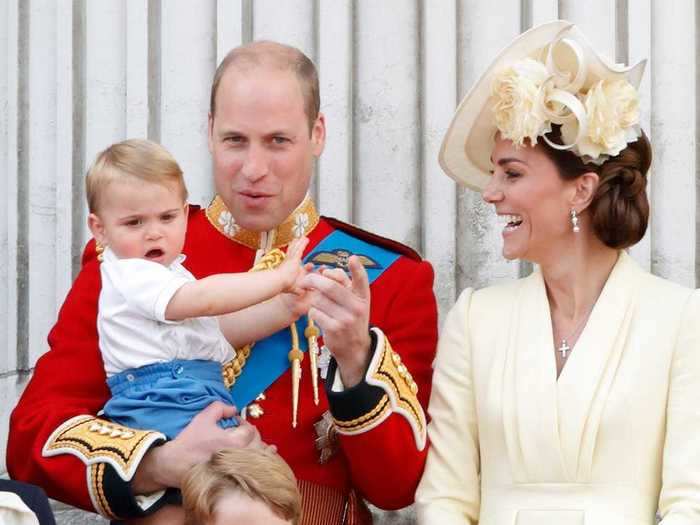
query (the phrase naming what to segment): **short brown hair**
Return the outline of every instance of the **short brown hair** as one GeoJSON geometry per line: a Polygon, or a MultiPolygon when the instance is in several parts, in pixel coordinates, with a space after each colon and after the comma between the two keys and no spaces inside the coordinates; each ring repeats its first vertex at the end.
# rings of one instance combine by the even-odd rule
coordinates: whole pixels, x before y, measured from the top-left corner
{"type": "Polygon", "coordinates": [[[225,491],[240,491],[249,497],[263,502],[277,515],[295,525],[299,523],[301,515],[301,499],[294,474],[284,460],[276,453],[266,450],[244,449],[225,449],[213,454],[210,460],[191,469],[182,483],[183,506],[185,511],[185,521],[187,525],[199,525],[214,519],[216,503],[225,491]]]}
{"type": "Polygon", "coordinates": [[[187,200],[187,191],[182,171],[174,157],[162,146],[152,141],[141,139],[129,139],[112,145],[98,154],[88,171],[86,179],[86,194],[90,213],[98,212],[100,196],[112,181],[125,177],[132,177],[138,180],[164,185],[175,183],[181,190],[183,201],[187,200]]]}
{"type": "MultiPolygon", "coordinates": [[[[538,142],[547,156],[554,162],[562,179],[573,180],[587,172],[597,173],[600,182],[589,208],[594,233],[606,246],[617,249],[623,249],[638,243],[646,232],[649,216],[649,204],[646,190],[647,176],[652,160],[651,144],[643,131],[641,135],[635,142],[630,143],[617,155],[608,159],[599,166],[592,163],[586,163],[571,151],[554,149],[543,141],[538,142]]],[[[562,143],[560,126],[555,125],[547,137],[555,143],[562,143]]]]}
{"type": "Polygon", "coordinates": [[[320,111],[320,95],[318,75],[315,65],[303,52],[294,47],[270,41],[262,41],[254,42],[232,49],[225,57],[217,68],[213,79],[210,97],[210,114],[213,119],[216,109],[216,97],[219,85],[223,76],[230,67],[234,66],[247,69],[253,66],[269,66],[282,70],[290,70],[295,74],[299,83],[304,101],[304,110],[308,120],[310,132],[311,131],[320,111]]]}

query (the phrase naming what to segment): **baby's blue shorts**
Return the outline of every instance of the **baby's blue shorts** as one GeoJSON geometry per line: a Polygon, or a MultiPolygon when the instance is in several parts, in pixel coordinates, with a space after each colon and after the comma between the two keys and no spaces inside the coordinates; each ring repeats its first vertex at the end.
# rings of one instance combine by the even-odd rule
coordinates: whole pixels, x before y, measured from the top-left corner
{"type": "MultiPolygon", "coordinates": [[[[113,396],[104,407],[104,416],[116,423],[132,428],[146,430],[158,430],[171,439],[178,435],[198,413],[215,401],[220,401],[233,406],[233,400],[229,391],[224,385],[220,362],[200,360],[176,360],[164,363],[157,363],[121,372],[108,378],[107,383],[113,396]]],[[[237,420],[233,418],[220,419],[218,425],[223,428],[228,428],[238,425],[237,420]]]]}

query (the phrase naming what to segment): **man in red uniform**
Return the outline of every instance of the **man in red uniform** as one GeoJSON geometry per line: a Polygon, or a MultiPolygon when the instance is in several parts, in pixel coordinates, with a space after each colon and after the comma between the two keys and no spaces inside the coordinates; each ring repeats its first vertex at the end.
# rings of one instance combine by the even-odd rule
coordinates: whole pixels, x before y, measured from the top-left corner
{"type": "Polygon", "coordinates": [[[129,429],[99,418],[98,412],[109,396],[97,341],[96,320],[100,281],[99,263],[93,241],[85,249],[82,268],[49,335],[50,350],[38,362],[32,378],[11,417],[7,459],[10,476],[42,486],[50,496],[115,520],[139,518],[166,504],[177,502],[177,489],[185,472],[221,448],[273,444],[299,478],[306,524],[369,523],[361,498],[389,510],[410,504],[424,465],[426,450],[425,415],[437,335],[437,318],[432,267],[407,247],[318,214],[308,194],[314,159],[321,154],[325,140],[325,121],[319,110],[318,78],[312,62],[298,50],[268,41],[233,49],[218,68],[213,82],[209,122],[209,147],[212,154],[217,196],[205,210],[191,205],[184,264],[198,278],[215,273],[246,271],[272,248],[283,248],[296,236],[310,237],[305,260],[337,269],[306,275],[306,286],[316,291],[298,308],[320,327],[322,350],[318,360],[303,359],[290,366],[291,348],[313,348],[315,326],[303,315],[296,328],[283,331],[237,355],[234,363],[224,371],[249,421],[234,430],[224,430],[215,425],[219,418],[232,416],[235,409],[217,403],[200,413],[181,434],[169,442],[158,432],[129,429]],[[315,394],[309,363],[320,368],[322,388],[315,394]]]}

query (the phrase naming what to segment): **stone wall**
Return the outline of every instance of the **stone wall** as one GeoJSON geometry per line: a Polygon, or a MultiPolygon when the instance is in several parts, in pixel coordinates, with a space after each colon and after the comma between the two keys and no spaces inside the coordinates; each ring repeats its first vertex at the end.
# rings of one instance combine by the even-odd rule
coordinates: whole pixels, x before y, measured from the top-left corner
{"type": "Polygon", "coordinates": [[[558,16],[579,23],[595,46],[618,63],[650,59],[642,86],[642,120],[656,151],[650,183],[652,218],[649,234],[630,252],[642,265],[657,274],[686,285],[697,286],[698,253],[697,76],[697,7],[692,0],[665,2],[615,0],[506,0],[499,2],[468,0],[323,0],[202,0],[197,2],[132,0],[0,0],[0,181],[0,373],[0,466],[4,466],[4,448],[9,413],[37,359],[47,348],[45,339],[78,268],[81,249],[88,238],[82,174],[97,151],[125,137],[147,137],[160,141],[173,152],[183,166],[193,202],[206,204],[213,194],[206,141],[206,120],[210,79],[218,61],[233,45],[265,37],[296,45],[313,57],[320,70],[322,102],[329,134],[325,152],[318,165],[312,193],[323,212],[412,245],[432,262],[436,271],[435,288],[443,315],[463,287],[484,285],[530,272],[530,265],[505,262],[500,255],[500,240],[493,212],[473,193],[460,189],[441,172],[436,159],[442,137],[457,103],[495,54],[523,29],[558,16]]]}

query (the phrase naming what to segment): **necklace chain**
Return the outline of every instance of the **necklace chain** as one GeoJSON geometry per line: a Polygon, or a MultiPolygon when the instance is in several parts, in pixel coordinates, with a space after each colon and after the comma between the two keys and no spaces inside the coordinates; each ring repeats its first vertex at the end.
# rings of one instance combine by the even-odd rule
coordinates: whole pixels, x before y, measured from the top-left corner
{"type": "Polygon", "coordinates": [[[563,337],[559,346],[556,350],[561,353],[562,359],[566,360],[569,354],[573,349],[574,343],[570,347],[567,341],[572,341],[578,336],[580,331],[582,330],[590,316],[594,307],[592,306],[573,331],[570,333],[568,337],[563,337]]]}

